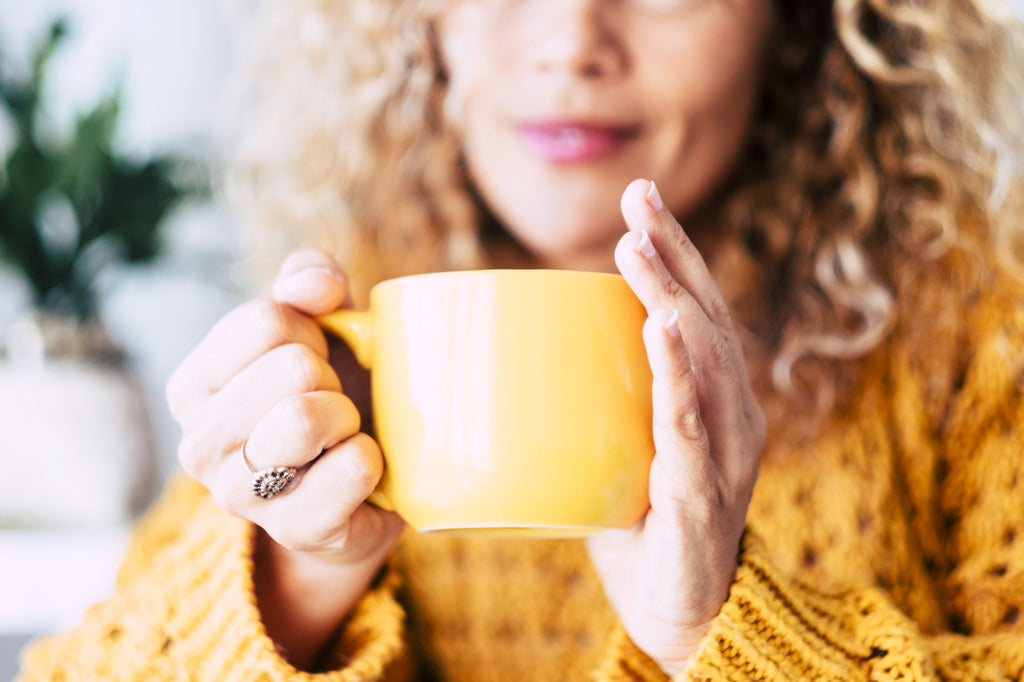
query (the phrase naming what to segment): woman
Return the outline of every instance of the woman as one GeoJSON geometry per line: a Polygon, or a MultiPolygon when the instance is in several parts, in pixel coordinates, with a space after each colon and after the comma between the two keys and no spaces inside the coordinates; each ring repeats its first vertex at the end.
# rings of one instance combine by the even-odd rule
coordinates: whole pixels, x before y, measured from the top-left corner
{"type": "Polygon", "coordinates": [[[286,240],[324,247],[346,259],[347,271],[322,251],[300,250],[285,260],[268,297],[230,312],[185,360],[168,385],[169,404],[182,426],[181,464],[192,478],[177,481],[141,524],[114,600],[95,608],[76,631],[38,644],[26,654],[25,680],[81,678],[310,679],[305,670],[333,679],[759,679],[1020,678],[1024,673],[1020,610],[1024,597],[1024,510],[1014,495],[1022,465],[1024,314],[1018,277],[1021,137],[1020,33],[979,2],[699,0],[461,0],[425,10],[420,2],[291,3],[251,32],[266,51],[252,65],[270,95],[256,103],[233,188],[265,251],[279,253],[286,240]],[[310,317],[353,303],[377,278],[417,271],[498,265],[620,271],[650,313],[643,335],[655,380],[650,512],[638,527],[581,542],[466,539],[402,534],[402,519],[365,502],[383,470],[366,406],[366,382],[343,348],[330,347],[310,317]],[[254,497],[249,472],[277,465],[303,470],[280,497],[254,497]]]}

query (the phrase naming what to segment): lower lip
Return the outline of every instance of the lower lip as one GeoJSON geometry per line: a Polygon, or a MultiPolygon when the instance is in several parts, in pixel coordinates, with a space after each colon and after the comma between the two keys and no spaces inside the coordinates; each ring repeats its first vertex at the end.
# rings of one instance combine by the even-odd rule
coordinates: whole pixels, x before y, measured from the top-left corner
{"type": "Polygon", "coordinates": [[[626,144],[635,134],[631,131],[615,129],[552,125],[526,125],[519,128],[529,150],[546,161],[556,163],[575,163],[600,159],[613,154],[626,144]]]}

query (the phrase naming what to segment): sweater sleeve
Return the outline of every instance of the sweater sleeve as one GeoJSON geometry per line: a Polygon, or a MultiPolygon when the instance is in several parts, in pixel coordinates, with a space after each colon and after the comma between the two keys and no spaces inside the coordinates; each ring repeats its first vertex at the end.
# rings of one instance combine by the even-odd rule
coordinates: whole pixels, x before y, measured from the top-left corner
{"type": "MultiPolygon", "coordinates": [[[[899,679],[996,681],[1024,679],[1024,634],[1003,632],[973,635],[943,634],[928,637],[878,589],[870,588],[825,595],[786,577],[772,564],[760,540],[748,532],[741,548],[740,564],[728,599],[689,667],[674,680],[895,680],[899,679]]],[[[637,680],[662,682],[669,679],[618,627],[611,638],[611,650],[597,678],[603,680],[637,680]]]]}
{"type": "Polygon", "coordinates": [[[194,481],[176,480],[138,525],[119,575],[117,591],[111,600],[90,608],[81,624],[67,633],[39,638],[22,653],[19,682],[70,680],[321,680],[409,680],[413,665],[405,638],[405,614],[395,597],[400,580],[396,571],[390,568],[354,608],[325,660],[336,669],[316,675],[294,669],[276,650],[261,621],[255,598],[252,574],[253,525],[222,512],[194,481]]]}

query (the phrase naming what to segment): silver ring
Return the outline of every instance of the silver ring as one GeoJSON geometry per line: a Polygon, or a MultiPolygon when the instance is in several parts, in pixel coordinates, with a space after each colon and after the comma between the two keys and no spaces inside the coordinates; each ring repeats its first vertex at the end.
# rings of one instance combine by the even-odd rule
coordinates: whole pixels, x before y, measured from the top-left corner
{"type": "Polygon", "coordinates": [[[291,482],[297,474],[297,469],[293,467],[269,467],[256,471],[250,463],[245,450],[247,443],[247,438],[241,445],[241,455],[243,463],[252,476],[252,490],[254,495],[266,499],[270,499],[282,492],[291,482]]]}

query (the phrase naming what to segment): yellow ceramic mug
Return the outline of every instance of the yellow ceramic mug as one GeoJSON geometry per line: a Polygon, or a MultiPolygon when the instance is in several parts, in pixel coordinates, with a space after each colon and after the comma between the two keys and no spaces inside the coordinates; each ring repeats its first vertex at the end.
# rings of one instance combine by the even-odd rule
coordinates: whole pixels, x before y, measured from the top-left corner
{"type": "Polygon", "coordinates": [[[322,327],[342,337],[353,349],[359,362],[370,369],[376,431],[385,459],[385,474],[370,501],[395,510],[417,530],[558,536],[570,536],[633,526],[648,509],[648,476],[654,449],[651,432],[651,375],[641,335],[646,312],[620,275],[548,270],[493,270],[425,274],[384,281],[371,290],[369,311],[341,311],[319,318],[322,327]]]}

